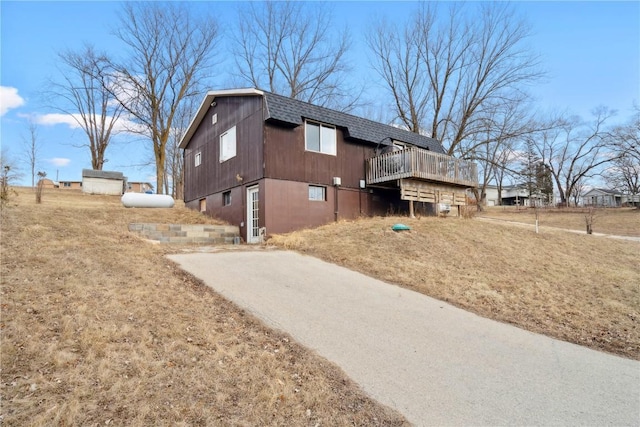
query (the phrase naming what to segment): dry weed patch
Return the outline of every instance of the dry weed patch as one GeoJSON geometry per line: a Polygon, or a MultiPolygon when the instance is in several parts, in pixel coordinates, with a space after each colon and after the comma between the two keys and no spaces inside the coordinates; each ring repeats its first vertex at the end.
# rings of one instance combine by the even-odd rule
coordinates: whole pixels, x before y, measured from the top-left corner
{"type": "Polygon", "coordinates": [[[555,231],[546,231],[537,235],[533,231],[507,225],[472,220],[431,218],[413,219],[388,217],[336,223],[313,230],[306,230],[273,237],[269,243],[282,247],[308,253],[391,283],[400,285],[448,302],[481,315],[564,340],[640,360],[640,265],[638,258],[640,243],[555,231]],[[405,223],[413,229],[408,232],[393,232],[390,227],[397,222],[405,223]]]}
{"type": "Polygon", "coordinates": [[[369,399],[336,367],[293,342],[287,335],[269,329],[164,258],[170,247],[144,243],[126,230],[129,222],[196,223],[214,221],[188,209],[123,209],[117,197],[83,195],[77,192],[45,190],[42,204],[36,206],[32,191],[24,189],[2,209],[1,318],[0,324],[1,354],[0,388],[2,422],[9,425],[402,425],[406,423],[400,415],[369,399]]]}

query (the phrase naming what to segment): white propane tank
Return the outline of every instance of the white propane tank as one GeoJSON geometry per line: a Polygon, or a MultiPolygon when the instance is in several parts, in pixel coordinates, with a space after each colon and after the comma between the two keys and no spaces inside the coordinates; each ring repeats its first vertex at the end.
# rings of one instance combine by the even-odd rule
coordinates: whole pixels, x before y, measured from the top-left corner
{"type": "Polygon", "coordinates": [[[126,193],[121,197],[121,201],[124,206],[128,208],[134,207],[139,208],[172,208],[174,205],[174,199],[168,195],[156,194],[136,193],[130,192],[132,193],[126,193]]]}

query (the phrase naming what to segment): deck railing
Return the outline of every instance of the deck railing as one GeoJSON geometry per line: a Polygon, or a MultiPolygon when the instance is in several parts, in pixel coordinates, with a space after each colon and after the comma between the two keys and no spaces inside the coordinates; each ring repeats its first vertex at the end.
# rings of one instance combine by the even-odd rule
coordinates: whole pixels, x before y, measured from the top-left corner
{"type": "Polygon", "coordinates": [[[367,184],[381,183],[406,178],[414,178],[469,187],[477,187],[478,183],[477,167],[475,163],[466,161],[449,156],[414,147],[402,150],[385,153],[367,160],[366,175],[367,184]]]}

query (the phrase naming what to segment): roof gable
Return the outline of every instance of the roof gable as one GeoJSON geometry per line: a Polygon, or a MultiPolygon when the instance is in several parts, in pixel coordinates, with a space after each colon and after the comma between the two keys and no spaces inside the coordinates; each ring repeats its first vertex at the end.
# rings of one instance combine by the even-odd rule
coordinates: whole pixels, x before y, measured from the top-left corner
{"type": "Polygon", "coordinates": [[[435,139],[414,133],[394,126],[388,125],[345,113],[253,88],[208,91],[180,143],[180,148],[186,148],[216,97],[229,96],[262,96],[264,100],[266,113],[263,119],[296,126],[303,124],[305,119],[308,119],[333,125],[344,130],[345,137],[374,144],[391,145],[392,141],[403,142],[439,153],[445,153],[442,145],[435,139]]]}

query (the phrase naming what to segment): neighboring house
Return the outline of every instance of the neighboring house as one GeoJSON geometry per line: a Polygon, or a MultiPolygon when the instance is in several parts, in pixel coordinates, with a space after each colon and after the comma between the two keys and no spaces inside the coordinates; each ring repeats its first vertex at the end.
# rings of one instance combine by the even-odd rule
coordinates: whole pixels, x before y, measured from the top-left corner
{"type": "Polygon", "coordinates": [[[443,207],[464,205],[466,188],[478,186],[476,165],[445,155],[442,146],[437,140],[369,120],[255,89],[237,89],[208,92],[179,145],[184,149],[184,198],[186,206],[238,225],[249,243],[259,242],[266,233],[280,233],[324,224],[335,220],[356,218],[362,215],[381,215],[391,212],[413,212],[415,202],[421,207],[427,204],[436,213],[443,207]]]}
{"type": "Polygon", "coordinates": [[[622,197],[622,205],[625,206],[636,206],[636,207],[640,206],[640,194],[624,194],[622,197]]]}
{"type": "Polygon", "coordinates": [[[582,198],[584,206],[612,207],[618,207],[622,206],[622,201],[624,196],[619,192],[614,190],[599,188],[593,188],[584,194],[582,198]]]}
{"type": "Polygon", "coordinates": [[[502,187],[501,196],[500,201],[498,195],[498,187],[495,185],[487,185],[485,189],[485,202],[486,206],[527,206],[543,206],[552,203],[552,200],[550,200],[543,194],[538,193],[530,194],[526,187],[514,185],[507,185],[502,187]]]}
{"type": "Polygon", "coordinates": [[[153,185],[147,182],[127,182],[126,186],[127,188],[127,192],[136,192],[141,193],[152,192],[154,188],[153,185]]]}
{"type": "Polygon", "coordinates": [[[486,206],[514,206],[512,205],[521,206],[530,206],[529,193],[526,188],[519,186],[502,186],[501,196],[500,201],[498,195],[498,187],[494,185],[487,185],[485,189],[486,198],[485,196],[486,206]]]}
{"type": "Polygon", "coordinates": [[[82,181],[59,181],[59,188],[64,189],[81,189],[82,187],[82,181]]]}
{"type": "Polygon", "coordinates": [[[82,189],[83,193],[113,195],[122,195],[124,191],[124,185],[126,179],[121,172],[84,169],[82,171],[82,189]]]}

